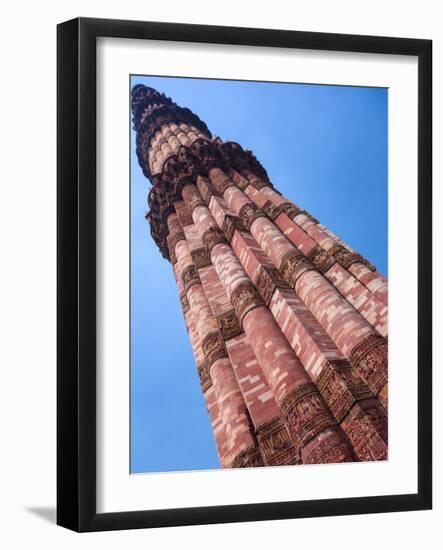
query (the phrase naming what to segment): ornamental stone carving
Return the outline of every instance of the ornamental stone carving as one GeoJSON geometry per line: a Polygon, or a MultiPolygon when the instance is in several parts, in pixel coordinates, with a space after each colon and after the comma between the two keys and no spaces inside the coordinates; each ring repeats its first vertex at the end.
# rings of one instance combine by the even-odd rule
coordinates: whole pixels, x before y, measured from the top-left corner
{"type": "Polygon", "coordinates": [[[223,338],[225,341],[235,337],[242,333],[242,329],[235,313],[234,310],[230,310],[226,312],[216,316],[216,320],[223,338]]]}
{"type": "Polygon", "coordinates": [[[204,393],[212,386],[212,382],[209,371],[208,366],[206,362],[205,362],[200,365],[199,365],[197,370],[202,390],[204,393]]]}
{"type": "Polygon", "coordinates": [[[212,227],[203,233],[202,238],[203,243],[206,248],[210,254],[214,246],[221,243],[226,243],[226,239],[223,232],[217,227],[212,227]]]}
{"type": "Polygon", "coordinates": [[[300,449],[318,434],[328,428],[336,426],[336,421],[320,396],[316,387],[313,383],[307,382],[301,384],[297,387],[285,398],[281,404],[281,412],[290,429],[293,441],[295,442],[296,448],[300,449]]]}
{"type": "Polygon", "coordinates": [[[264,305],[263,301],[254,285],[250,281],[239,284],[234,290],[231,295],[231,302],[240,324],[242,324],[244,317],[248,312],[256,307],[264,305]]]}
{"type": "Polygon", "coordinates": [[[289,286],[283,278],[279,270],[275,268],[265,266],[261,266],[258,275],[256,282],[256,286],[266,305],[269,305],[273,294],[276,288],[286,289],[290,288],[289,286]]]}
{"type": "Polygon", "coordinates": [[[209,253],[207,247],[202,247],[191,251],[191,256],[194,264],[197,270],[211,265],[211,261],[209,253]]]}
{"type": "Polygon", "coordinates": [[[311,262],[300,252],[295,250],[291,250],[282,257],[279,270],[283,277],[293,289],[299,277],[306,271],[315,269],[311,262]]]}
{"type": "Polygon", "coordinates": [[[183,271],[181,276],[185,292],[186,294],[192,286],[196,284],[201,284],[199,276],[195,266],[193,265],[188,265],[183,271]]]}
{"type": "Polygon", "coordinates": [[[237,455],[234,459],[232,463],[232,468],[239,468],[254,467],[265,466],[261,457],[260,450],[254,446],[246,449],[237,455]]]}
{"type": "Polygon", "coordinates": [[[219,359],[228,357],[226,348],[224,343],[224,339],[219,331],[215,331],[210,333],[203,338],[202,343],[202,348],[208,367],[209,372],[214,363],[219,359]]]}
{"type": "Polygon", "coordinates": [[[185,314],[189,311],[190,307],[190,306],[189,302],[185,293],[180,293],[180,300],[183,312],[185,314]]]}
{"type": "Polygon", "coordinates": [[[228,242],[231,242],[234,234],[235,230],[241,231],[245,229],[239,217],[230,214],[226,214],[224,218],[222,226],[222,230],[228,242]]]}
{"type": "Polygon", "coordinates": [[[326,362],[316,383],[318,389],[337,421],[341,422],[349,412],[354,403],[362,400],[374,398],[374,394],[346,360],[334,361],[326,362]]]}
{"type": "Polygon", "coordinates": [[[307,257],[315,268],[322,273],[326,273],[334,264],[336,259],[332,256],[318,245],[317,245],[308,253],[307,257]]]}
{"type": "Polygon", "coordinates": [[[243,205],[239,212],[239,217],[244,227],[249,231],[252,224],[255,219],[265,216],[265,213],[254,203],[250,202],[243,205]]]}
{"type": "Polygon", "coordinates": [[[343,267],[347,270],[353,263],[361,263],[365,266],[372,271],[375,271],[375,267],[358,253],[354,253],[339,245],[337,251],[334,255],[335,260],[343,267]]]}
{"type": "Polygon", "coordinates": [[[376,334],[372,334],[356,345],[351,352],[349,360],[351,364],[357,372],[368,384],[377,395],[387,382],[387,371],[388,349],[386,339],[376,334]]]}
{"type": "Polygon", "coordinates": [[[300,457],[296,452],[293,445],[288,431],[280,417],[278,417],[260,426],[256,429],[257,439],[259,443],[263,458],[266,465],[273,465],[295,464],[300,463],[300,457]]]}

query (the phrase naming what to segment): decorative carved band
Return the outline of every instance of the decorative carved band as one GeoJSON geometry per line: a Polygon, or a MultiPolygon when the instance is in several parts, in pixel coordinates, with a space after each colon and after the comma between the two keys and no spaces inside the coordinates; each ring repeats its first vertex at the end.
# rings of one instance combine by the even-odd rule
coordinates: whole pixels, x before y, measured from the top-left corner
{"type": "Polygon", "coordinates": [[[235,183],[221,170],[212,170],[210,174],[210,179],[216,190],[222,196],[224,192],[228,187],[235,185],[235,183]]]}
{"type": "Polygon", "coordinates": [[[219,331],[215,331],[210,333],[203,338],[202,343],[202,348],[209,370],[212,366],[214,362],[221,358],[227,358],[228,356],[226,348],[224,342],[223,337],[219,331]]]}
{"type": "Polygon", "coordinates": [[[255,203],[251,202],[243,205],[239,212],[239,217],[241,221],[245,228],[249,231],[252,224],[254,220],[260,217],[267,216],[255,203]]]}
{"type": "Polygon", "coordinates": [[[182,280],[185,292],[186,294],[192,286],[196,284],[201,284],[201,282],[197,271],[194,265],[188,265],[183,271],[181,275],[182,280]]]}
{"type": "Polygon", "coordinates": [[[327,407],[314,384],[310,382],[305,382],[296,387],[294,390],[287,395],[281,404],[281,412],[290,430],[296,449],[300,449],[321,432],[328,428],[336,426],[336,421],[327,407]]]}
{"type": "Polygon", "coordinates": [[[186,240],[185,233],[181,230],[177,230],[169,233],[166,239],[167,244],[169,252],[169,256],[172,264],[174,265],[177,260],[175,252],[175,248],[177,243],[182,240],[186,240]]]}
{"type": "Polygon", "coordinates": [[[366,384],[346,360],[329,361],[323,368],[317,381],[316,384],[319,391],[332,413],[339,423],[343,420],[357,401],[373,398],[374,394],[366,384]]]}
{"type": "Polygon", "coordinates": [[[176,261],[177,263],[177,258],[175,252],[175,246],[173,249],[171,246],[170,250],[168,247],[169,257],[169,259],[172,265],[175,265],[176,261]]]}
{"type": "Polygon", "coordinates": [[[236,315],[241,326],[245,316],[248,312],[256,307],[264,305],[263,301],[254,285],[250,281],[246,281],[239,284],[234,290],[231,295],[231,301],[236,315]]]}
{"type": "Polygon", "coordinates": [[[236,229],[240,231],[245,229],[240,219],[236,216],[231,215],[227,213],[224,218],[222,226],[222,230],[228,242],[231,242],[236,229]]]}
{"type": "Polygon", "coordinates": [[[186,314],[190,308],[190,306],[189,302],[185,293],[180,293],[180,300],[184,315],[185,314],[186,314]]]}
{"type": "Polygon", "coordinates": [[[300,209],[294,205],[288,202],[277,205],[269,200],[264,204],[263,209],[267,216],[273,221],[282,213],[286,214],[291,219],[300,213],[300,209]]]}
{"type": "Polygon", "coordinates": [[[209,371],[208,366],[206,362],[205,362],[200,365],[197,368],[198,375],[199,377],[202,390],[204,393],[212,386],[212,382],[209,371]]]}
{"type": "Polygon", "coordinates": [[[175,203],[175,208],[180,224],[181,227],[185,227],[189,225],[193,224],[191,213],[188,208],[185,202],[184,201],[180,201],[175,203]]]}
{"type": "Polygon", "coordinates": [[[334,257],[332,256],[318,245],[317,245],[308,253],[307,257],[315,268],[319,270],[322,273],[326,273],[332,266],[336,261],[334,257]]]}
{"type": "Polygon", "coordinates": [[[197,160],[193,155],[189,154],[189,150],[185,147],[181,147],[178,155],[173,155],[167,158],[163,165],[161,175],[161,185],[170,197],[170,203],[176,200],[180,200],[182,188],[186,185],[195,183],[198,172],[198,167],[197,160]]]}
{"type": "Polygon", "coordinates": [[[183,189],[182,193],[184,200],[186,203],[187,207],[192,215],[194,209],[199,206],[206,206],[206,204],[198,190],[195,185],[186,185],[183,189]]]}
{"type": "Polygon", "coordinates": [[[348,269],[352,264],[356,263],[360,263],[364,265],[372,271],[375,271],[376,269],[371,263],[359,254],[351,252],[344,247],[338,244],[337,247],[338,250],[334,253],[334,258],[343,268],[348,269]]]}
{"type": "Polygon", "coordinates": [[[227,173],[228,177],[242,190],[246,189],[250,184],[249,180],[243,176],[235,170],[231,168],[227,171],[227,173]]]}
{"type": "Polygon", "coordinates": [[[343,429],[348,437],[359,460],[364,461],[387,460],[387,419],[380,407],[376,407],[368,409],[356,406],[351,411],[342,424],[343,429]]]}
{"type": "Polygon", "coordinates": [[[353,462],[355,460],[351,454],[349,446],[345,439],[336,432],[331,432],[325,438],[320,440],[303,458],[303,462],[307,464],[323,464],[330,463],[353,462]]]}
{"type": "Polygon", "coordinates": [[[208,252],[210,254],[214,246],[221,243],[226,243],[225,237],[223,233],[219,228],[214,226],[205,231],[202,236],[202,241],[208,252]]]}
{"type": "MultiPolygon", "coordinates": [[[[249,182],[255,189],[260,190],[264,187],[273,187],[266,174],[264,174],[258,175],[247,169],[241,170],[241,174],[248,179],[249,182]],[[261,177],[263,175],[266,177],[261,177]]],[[[255,160],[257,159],[252,155],[255,160]]]]}
{"type": "Polygon", "coordinates": [[[197,179],[199,189],[202,197],[208,206],[212,197],[212,196],[216,196],[220,197],[221,195],[216,190],[209,180],[207,178],[203,178],[202,179],[200,175],[197,179]]]}
{"type": "Polygon", "coordinates": [[[222,168],[224,164],[221,156],[216,145],[215,141],[212,142],[202,138],[200,138],[192,143],[191,148],[192,153],[198,158],[199,162],[200,174],[205,175],[213,168],[222,168]]]}
{"type": "Polygon", "coordinates": [[[222,314],[216,316],[216,320],[217,322],[224,340],[226,341],[237,336],[242,333],[242,329],[238,320],[235,314],[234,310],[230,310],[222,314]]]}
{"type": "Polygon", "coordinates": [[[282,205],[282,212],[286,214],[290,219],[294,219],[302,210],[298,207],[295,205],[291,203],[286,203],[282,205]]]}
{"type": "Polygon", "coordinates": [[[291,250],[282,257],[279,270],[284,278],[293,289],[299,277],[306,271],[315,269],[311,262],[300,252],[295,250],[291,250]]]}
{"type": "Polygon", "coordinates": [[[388,347],[386,339],[377,334],[372,334],[356,345],[352,350],[350,354],[349,361],[358,373],[368,384],[371,389],[377,394],[380,392],[387,383],[387,373],[388,347]]]}
{"type": "Polygon", "coordinates": [[[269,200],[262,206],[263,210],[269,218],[273,221],[276,219],[281,212],[281,204],[280,206],[276,205],[269,200]]]}
{"type": "Polygon", "coordinates": [[[286,281],[283,279],[281,274],[278,269],[272,267],[268,267],[261,265],[256,282],[256,286],[266,305],[269,305],[270,302],[275,289],[278,288],[283,288],[288,289],[290,288],[286,281]]]}
{"type": "Polygon", "coordinates": [[[260,453],[259,449],[255,446],[251,446],[239,453],[234,459],[232,463],[232,468],[258,467],[264,466],[260,453]]]}
{"type": "Polygon", "coordinates": [[[296,464],[300,462],[300,458],[296,453],[288,432],[281,418],[278,417],[260,426],[256,430],[257,439],[259,443],[260,449],[266,465],[281,465],[296,464]]]}
{"type": "Polygon", "coordinates": [[[192,260],[197,270],[211,265],[211,260],[208,251],[206,247],[202,247],[195,250],[191,251],[192,260]]]}

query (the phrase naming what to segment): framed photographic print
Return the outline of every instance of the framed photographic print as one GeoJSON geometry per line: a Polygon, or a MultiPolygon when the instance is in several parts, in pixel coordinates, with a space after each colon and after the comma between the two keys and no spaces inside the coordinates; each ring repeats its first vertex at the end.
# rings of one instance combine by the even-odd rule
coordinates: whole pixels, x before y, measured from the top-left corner
{"type": "Polygon", "coordinates": [[[78,18],[58,26],[58,524],[79,531],[104,530],[430,509],[432,489],[431,394],[431,41],[425,40],[78,18]]]}

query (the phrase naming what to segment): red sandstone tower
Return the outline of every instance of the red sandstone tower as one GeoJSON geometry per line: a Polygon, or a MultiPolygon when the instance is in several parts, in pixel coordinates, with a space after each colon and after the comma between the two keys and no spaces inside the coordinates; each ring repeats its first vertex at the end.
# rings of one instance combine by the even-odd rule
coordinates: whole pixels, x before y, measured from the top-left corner
{"type": "Polygon", "coordinates": [[[213,139],[206,125],[188,109],[177,106],[171,99],[151,88],[137,84],[132,91],[133,122],[137,135],[137,155],[144,173],[153,184],[148,196],[150,232],[164,257],[171,261],[222,467],[239,467],[387,459],[387,282],[370,263],[333,234],[308,213],[286,199],[272,185],[265,170],[250,151],[243,150],[240,144],[213,139]]]}

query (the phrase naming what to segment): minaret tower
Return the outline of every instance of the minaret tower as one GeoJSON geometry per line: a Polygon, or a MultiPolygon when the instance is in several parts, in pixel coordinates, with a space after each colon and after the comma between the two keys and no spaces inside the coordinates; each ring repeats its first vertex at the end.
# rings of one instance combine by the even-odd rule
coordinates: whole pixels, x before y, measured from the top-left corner
{"type": "Polygon", "coordinates": [[[139,84],[132,89],[133,124],[137,134],[137,156],[143,171],[152,184],[148,197],[149,211],[146,217],[159,250],[172,265],[201,384],[212,426],[222,467],[238,467],[378,460],[387,459],[387,282],[371,264],[301,208],[284,197],[274,188],[265,170],[252,153],[236,143],[213,138],[205,123],[188,109],[177,106],[168,96],[139,84]]]}

